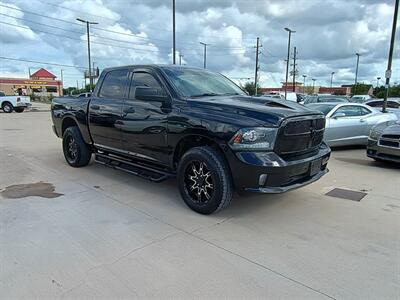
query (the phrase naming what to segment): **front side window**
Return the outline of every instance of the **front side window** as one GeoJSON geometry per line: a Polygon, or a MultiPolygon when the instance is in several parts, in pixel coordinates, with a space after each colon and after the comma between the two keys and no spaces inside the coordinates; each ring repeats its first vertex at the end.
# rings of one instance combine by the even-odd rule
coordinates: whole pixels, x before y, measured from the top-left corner
{"type": "Polygon", "coordinates": [[[125,90],[127,83],[128,74],[128,70],[120,69],[122,70],[117,70],[111,71],[106,74],[101,87],[99,94],[100,97],[113,98],[123,98],[125,90]]]}
{"type": "Polygon", "coordinates": [[[179,93],[185,97],[221,96],[224,95],[246,95],[237,85],[222,75],[205,70],[199,69],[165,68],[164,71],[171,82],[176,88],[179,93]]]}
{"type": "Polygon", "coordinates": [[[339,108],[338,108],[335,113],[336,114],[342,114],[342,113],[347,117],[361,116],[362,114],[362,112],[359,106],[344,106],[339,108]]]}
{"type": "Polygon", "coordinates": [[[150,74],[145,72],[134,72],[133,77],[129,93],[129,97],[130,99],[134,99],[135,98],[134,93],[135,95],[135,87],[146,87],[150,88],[155,89],[155,94],[160,96],[165,94],[164,90],[160,84],[153,75],[150,74]]]}

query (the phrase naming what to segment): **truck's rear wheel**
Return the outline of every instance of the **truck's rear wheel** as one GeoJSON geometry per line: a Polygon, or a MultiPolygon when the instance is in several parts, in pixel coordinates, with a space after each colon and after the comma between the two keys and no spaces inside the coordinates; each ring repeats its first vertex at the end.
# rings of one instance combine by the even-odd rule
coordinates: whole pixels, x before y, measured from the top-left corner
{"type": "Polygon", "coordinates": [[[228,206],[233,196],[233,185],[229,169],[221,153],[209,146],[197,147],[191,149],[183,155],[180,161],[178,169],[178,182],[181,195],[186,204],[193,210],[202,214],[210,214],[218,211],[228,206]]]}
{"type": "Polygon", "coordinates": [[[14,108],[15,112],[20,113],[22,113],[24,111],[24,107],[16,107],[14,108]]]}
{"type": "Polygon", "coordinates": [[[65,131],[63,135],[63,150],[64,156],[68,164],[73,167],[82,167],[87,165],[90,161],[92,152],[89,146],[84,141],[82,137],[79,129],[76,125],[72,127],[68,127],[65,131]]]}
{"type": "Polygon", "coordinates": [[[14,109],[13,105],[12,104],[8,102],[5,102],[2,104],[2,108],[5,113],[12,113],[14,109]]]}

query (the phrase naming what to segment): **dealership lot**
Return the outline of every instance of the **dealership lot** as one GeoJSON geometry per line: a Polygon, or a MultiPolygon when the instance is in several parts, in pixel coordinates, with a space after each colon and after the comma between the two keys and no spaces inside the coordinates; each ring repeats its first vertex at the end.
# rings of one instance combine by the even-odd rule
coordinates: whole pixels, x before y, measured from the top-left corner
{"type": "Polygon", "coordinates": [[[84,168],[75,169],[68,166],[63,157],[60,140],[52,134],[50,114],[47,106],[41,105],[37,110],[19,114],[0,114],[0,188],[3,192],[0,196],[0,289],[2,297],[61,297],[65,298],[110,297],[238,297],[371,299],[400,297],[400,167],[375,162],[367,158],[364,149],[342,149],[333,152],[329,165],[330,173],[313,185],[281,195],[250,195],[243,197],[236,196],[231,206],[217,215],[205,216],[195,214],[181,200],[174,180],[157,184],[93,163],[84,168]],[[335,187],[366,193],[360,202],[325,196],[335,187]],[[32,188],[38,196],[21,197],[29,190],[26,186],[15,187],[12,194],[7,187],[18,184],[39,183],[32,188]]]}

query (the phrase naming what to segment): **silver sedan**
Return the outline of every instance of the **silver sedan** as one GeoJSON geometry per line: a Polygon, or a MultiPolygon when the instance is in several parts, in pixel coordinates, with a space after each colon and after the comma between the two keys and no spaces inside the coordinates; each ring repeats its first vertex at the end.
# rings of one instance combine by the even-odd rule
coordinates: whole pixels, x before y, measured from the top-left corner
{"type": "Polygon", "coordinates": [[[352,103],[319,103],[307,105],[307,107],[314,110],[318,110],[324,113],[326,117],[326,127],[324,137],[326,143],[331,146],[366,145],[368,140],[369,133],[372,127],[378,124],[389,121],[397,121],[397,116],[391,113],[383,113],[371,107],[362,104],[352,103]]]}

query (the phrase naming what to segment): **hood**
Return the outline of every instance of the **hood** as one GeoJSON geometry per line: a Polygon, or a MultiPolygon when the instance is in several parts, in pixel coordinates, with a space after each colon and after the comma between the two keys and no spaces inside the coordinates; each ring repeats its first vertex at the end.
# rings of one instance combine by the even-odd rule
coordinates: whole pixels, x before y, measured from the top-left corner
{"type": "Polygon", "coordinates": [[[384,129],[383,134],[387,134],[396,135],[400,136],[400,124],[394,124],[389,126],[384,129]]]}
{"type": "Polygon", "coordinates": [[[324,116],[321,112],[312,110],[304,106],[294,102],[286,100],[273,99],[264,97],[238,96],[210,96],[212,97],[194,98],[189,98],[188,103],[194,108],[207,110],[209,114],[224,116],[228,115],[233,116],[238,119],[251,119],[253,122],[257,120],[260,125],[274,126],[278,126],[285,118],[310,115],[317,115],[324,116]]]}

